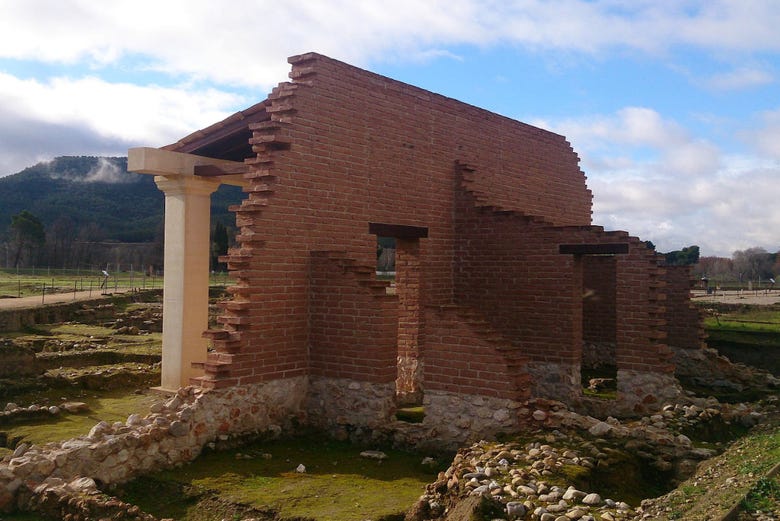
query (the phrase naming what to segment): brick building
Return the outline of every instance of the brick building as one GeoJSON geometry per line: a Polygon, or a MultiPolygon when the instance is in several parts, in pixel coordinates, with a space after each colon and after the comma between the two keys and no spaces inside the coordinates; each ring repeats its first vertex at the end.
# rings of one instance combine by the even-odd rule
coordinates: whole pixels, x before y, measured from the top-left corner
{"type": "Polygon", "coordinates": [[[305,413],[311,422],[331,426],[342,423],[377,425],[392,416],[396,392],[423,398],[428,425],[461,422],[475,407],[492,412],[486,422],[505,430],[520,402],[532,397],[552,398],[577,406],[588,401],[581,388],[583,362],[612,367],[617,379],[617,397],[608,405],[612,411],[642,412],[677,394],[671,346],[698,349],[703,339],[698,315],[688,300],[689,281],[686,272],[663,266],[663,258],[627,232],[609,232],[591,224],[592,196],[575,152],[562,136],[312,53],[290,58],[291,81],[279,84],[266,100],[164,148],[130,150],[130,170],[154,174],[166,194],[166,310],[163,388],[194,382],[207,388],[254,385],[281,380],[296,381],[306,399],[305,413]],[[242,184],[248,196],[235,210],[240,233],[226,260],[235,282],[220,318],[221,328],[205,332],[204,267],[198,259],[208,241],[208,195],[221,181],[242,184]],[[396,239],[396,291],[375,277],[377,240],[381,236],[396,239]]]}

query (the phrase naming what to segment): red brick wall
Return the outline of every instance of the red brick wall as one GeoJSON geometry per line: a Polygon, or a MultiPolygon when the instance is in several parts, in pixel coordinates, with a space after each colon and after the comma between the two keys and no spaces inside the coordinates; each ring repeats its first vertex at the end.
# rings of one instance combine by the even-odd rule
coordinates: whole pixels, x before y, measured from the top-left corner
{"type": "Polygon", "coordinates": [[[309,315],[310,319],[309,352],[310,375],[354,379],[382,383],[393,382],[396,377],[396,356],[398,313],[398,299],[384,291],[388,284],[377,283],[373,276],[347,258],[343,253],[329,252],[315,252],[312,256],[309,315]]]}
{"type": "Polygon", "coordinates": [[[671,362],[672,354],[666,343],[666,307],[665,270],[662,265],[664,257],[646,248],[642,242],[632,236],[629,254],[617,257],[616,292],[617,348],[616,352],[618,369],[645,372],[672,373],[673,369],[671,362]]]}
{"type": "Polygon", "coordinates": [[[638,238],[590,226],[592,197],[570,144],[561,136],[314,54],[291,58],[293,82],[278,85],[264,106],[271,120],[251,124],[253,153],[247,199],[237,208],[238,244],[226,257],[235,282],[221,319],[225,331],[209,333],[216,351],[209,355],[204,386],[233,385],[308,374],[386,383],[395,379],[399,343],[404,353],[424,359],[424,386],[430,389],[521,398],[528,396],[527,361],[579,367],[583,338],[613,333],[619,368],[640,371],[670,372],[668,340],[692,343],[683,331],[689,313],[683,301],[664,300],[680,285],[638,238]],[[428,237],[400,252],[401,282],[409,284],[396,300],[372,280],[377,238],[368,232],[368,222],[428,227],[428,237]],[[629,243],[629,253],[606,260],[559,253],[559,244],[600,244],[629,243]],[[610,295],[612,306],[583,304],[583,290],[591,283],[610,295]]]}
{"type": "Polygon", "coordinates": [[[320,328],[328,327],[323,321],[310,321],[313,303],[310,297],[311,250],[346,250],[359,264],[372,265],[375,260],[375,237],[367,232],[368,221],[429,227],[429,237],[420,241],[420,255],[424,260],[420,289],[426,304],[447,304],[453,300],[453,164],[464,161],[479,167],[479,173],[470,180],[474,193],[494,206],[541,216],[553,224],[589,224],[592,199],[572,148],[563,137],[315,54],[291,58],[293,83],[280,84],[269,97],[268,111],[273,121],[253,124],[256,159],[246,161],[254,165],[247,198],[238,210],[239,244],[227,257],[236,282],[232,290],[236,300],[226,305],[222,320],[228,332],[212,335],[221,365],[219,375],[207,367],[207,380],[244,383],[307,373],[309,345],[323,345],[320,328]]]}
{"type": "Polygon", "coordinates": [[[705,335],[699,310],[690,300],[689,295],[694,282],[691,277],[690,266],[666,266],[666,318],[668,326],[667,344],[671,346],[683,348],[699,349],[703,347],[705,335]]]}
{"type": "Polygon", "coordinates": [[[477,313],[454,306],[429,307],[426,314],[426,344],[424,356],[425,370],[424,386],[426,390],[436,390],[469,395],[479,395],[521,400],[530,398],[530,378],[526,369],[527,358],[511,346],[510,342],[500,336],[477,313]]]}
{"type": "Polygon", "coordinates": [[[469,191],[463,191],[458,202],[456,265],[456,302],[483,311],[493,327],[522,349],[532,361],[573,366],[580,364],[583,335],[583,316],[588,316],[583,307],[584,276],[593,277],[592,271],[599,261],[587,256],[561,255],[559,244],[628,244],[629,252],[611,257],[614,264],[604,276],[615,276],[613,309],[602,307],[602,324],[615,323],[613,339],[617,342],[617,368],[641,371],[668,372],[670,351],[664,342],[666,337],[664,270],[659,264],[661,257],[646,248],[640,240],[623,232],[605,232],[599,227],[558,227],[511,212],[498,212],[489,208],[475,207],[475,199],[469,191]]]}

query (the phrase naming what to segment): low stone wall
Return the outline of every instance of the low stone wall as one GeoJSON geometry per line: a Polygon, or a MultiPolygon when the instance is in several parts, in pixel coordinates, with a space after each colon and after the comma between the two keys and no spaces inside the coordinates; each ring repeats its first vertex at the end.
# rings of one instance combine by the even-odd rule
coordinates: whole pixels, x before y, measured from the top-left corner
{"type": "Polygon", "coordinates": [[[86,435],[66,441],[16,450],[14,454],[0,462],[0,511],[9,511],[33,491],[38,495],[44,493],[49,485],[54,487],[81,477],[88,477],[103,485],[123,482],[143,473],[179,465],[192,460],[209,444],[251,434],[278,435],[295,421],[305,422],[304,404],[307,381],[302,377],[222,390],[205,391],[193,387],[183,388],[167,401],[156,403],[146,417],[135,414],[130,416],[125,423],[100,422],[86,435]]]}
{"type": "Polygon", "coordinates": [[[455,448],[484,439],[489,440],[495,439],[498,433],[513,433],[520,430],[518,411],[523,407],[520,402],[508,399],[474,395],[465,395],[436,391],[427,391],[424,398],[425,415],[422,426],[431,430],[432,437],[451,448],[455,448]]]}
{"type": "Polygon", "coordinates": [[[521,403],[508,399],[474,395],[466,395],[431,390],[425,391],[423,399],[424,417],[421,423],[409,423],[395,419],[396,406],[395,397],[395,386],[391,384],[377,384],[352,380],[313,377],[310,381],[307,405],[309,425],[322,429],[337,439],[359,442],[385,443],[405,447],[415,447],[421,450],[453,450],[462,445],[483,439],[495,439],[497,434],[517,432],[519,428],[517,411],[522,407],[521,403]]]}
{"type": "Polygon", "coordinates": [[[579,365],[565,365],[554,363],[530,362],[528,366],[528,371],[531,375],[532,385],[532,396],[548,398],[572,405],[582,395],[581,378],[581,369],[579,365]]]}
{"type": "Polygon", "coordinates": [[[0,339],[0,358],[3,362],[0,365],[0,378],[16,378],[30,376],[35,376],[43,372],[42,367],[36,361],[35,353],[30,349],[14,344],[13,341],[0,339]]]}
{"type": "Polygon", "coordinates": [[[309,380],[307,406],[309,424],[330,433],[337,439],[370,440],[380,436],[379,432],[387,425],[395,411],[395,387],[394,383],[382,384],[346,379],[311,376],[309,380]]]}

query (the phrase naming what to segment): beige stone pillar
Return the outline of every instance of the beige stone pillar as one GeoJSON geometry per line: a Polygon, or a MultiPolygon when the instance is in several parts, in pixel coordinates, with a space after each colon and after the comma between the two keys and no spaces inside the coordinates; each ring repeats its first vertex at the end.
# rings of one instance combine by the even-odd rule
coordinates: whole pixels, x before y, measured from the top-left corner
{"type": "Polygon", "coordinates": [[[155,176],[156,185],[165,193],[165,220],[163,326],[162,367],[161,389],[174,390],[189,384],[190,378],[202,375],[202,370],[192,368],[192,364],[206,362],[207,342],[201,335],[208,327],[209,258],[210,242],[210,195],[219,187],[219,182],[190,176],[155,176]]]}

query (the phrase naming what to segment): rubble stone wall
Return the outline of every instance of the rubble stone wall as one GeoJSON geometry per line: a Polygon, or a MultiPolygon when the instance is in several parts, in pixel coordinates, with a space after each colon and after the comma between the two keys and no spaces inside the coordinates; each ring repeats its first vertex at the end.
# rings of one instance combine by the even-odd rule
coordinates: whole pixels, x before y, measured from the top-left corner
{"type": "Polygon", "coordinates": [[[305,378],[270,381],[264,384],[204,392],[194,387],[182,388],[171,399],[152,405],[152,411],[148,416],[131,415],[125,423],[99,422],[87,435],[61,442],[29,447],[25,444],[18,446],[12,456],[0,461],[0,511],[13,509],[20,492],[28,492],[48,483],[53,486],[82,477],[92,478],[99,484],[121,483],[146,472],[177,466],[192,460],[208,445],[238,436],[253,435],[278,436],[283,430],[292,428],[294,422],[305,423],[304,405],[307,383],[305,378]]]}

